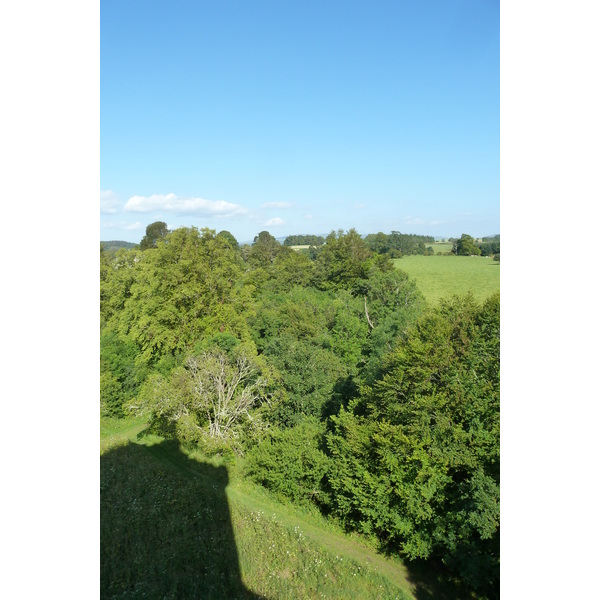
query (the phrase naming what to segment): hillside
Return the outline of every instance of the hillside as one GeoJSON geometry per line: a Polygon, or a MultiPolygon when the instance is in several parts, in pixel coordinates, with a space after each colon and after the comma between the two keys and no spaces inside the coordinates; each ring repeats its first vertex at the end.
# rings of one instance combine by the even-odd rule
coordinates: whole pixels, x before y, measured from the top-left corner
{"type": "Polygon", "coordinates": [[[125,594],[150,597],[182,597],[267,599],[284,598],[370,598],[411,600],[427,596],[449,600],[460,596],[430,578],[426,581],[414,568],[410,570],[399,560],[379,554],[354,535],[346,535],[319,516],[279,503],[261,488],[240,477],[238,464],[187,453],[178,444],[144,433],[145,423],[139,420],[118,421],[103,420],[101,435],[101,545],[103,597],[121,597],[125,594]]]}
{"type": "Polygon", "coordinates": [[[116,251],[123,248],[128,249],[132,249],[138,246],[139,244],[124,241],[112,240],[110,241],[101,241],[100,244],[102,248],[103,246],[105,251],[116,251]]]}

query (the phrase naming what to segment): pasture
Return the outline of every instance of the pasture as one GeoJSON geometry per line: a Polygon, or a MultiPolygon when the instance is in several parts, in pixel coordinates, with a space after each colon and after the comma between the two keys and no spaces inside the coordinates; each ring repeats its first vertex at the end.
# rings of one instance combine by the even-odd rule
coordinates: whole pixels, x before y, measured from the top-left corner
{"type": "Polygon", "coordinates": [[[424,244],[428,247],[431,246],[435,254],[442,253],[451,252],[453,245],[451,242],[436,242],[432,244],[424,244]]]}
{"type": "Polygon", "coordinates": [[[435,304],[442,298],[450,296],[454,294],[463,295],[470,291],[478,302],[482,302],[495,292],[500,290],[500,264],[492,259],[484,257],[458,256],[426,256],[417,255],[402,257],[393,261],[396,267],[407,273],[410,277],[416,280],[417,285],[424,295],[429,303],[435,304]]]}

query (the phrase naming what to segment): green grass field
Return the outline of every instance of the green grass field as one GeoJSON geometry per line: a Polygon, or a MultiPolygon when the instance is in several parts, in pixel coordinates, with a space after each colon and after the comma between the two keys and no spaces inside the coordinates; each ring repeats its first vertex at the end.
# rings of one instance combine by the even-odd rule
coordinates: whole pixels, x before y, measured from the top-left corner
{"type": "Polygon", "coordinates": [[[143,432],[144,424],[139,421],[104,421],[101,426],[101,598],[129,598],[288,599],[347,598],[416,600],[421,598],[458,599],[456,591],[440,585],[435,578],[413,567],[410,571],[400,560],[381,556],[357,537],[347,535],[321,516],[278,503],[264,489],[241,477],[241,464],[207,459],[184,450],[176,443],[143,432]]]}
{"type": "Polygon", "coordinates": [[[478,302],[482,302],[495,292],[500,290],[500,264],[492,259],[484,257],[456,256],[425,256],[415,255],[394,259],[396,268],[403,270],[412,278],[416,280],[417,285],[428,301],[433,304],[438,302],[440,298],[447,297],[454,294],[463,295],[470,291],[478,302]]]}
{"type": "Polygon", "coordinates": [[[436,242],[432,244],[424,244],[427,246],[431,246],[436,254],[439,252],[441,253],[450,252],[452,249],[453,244],[450,242],[436,242]]]}

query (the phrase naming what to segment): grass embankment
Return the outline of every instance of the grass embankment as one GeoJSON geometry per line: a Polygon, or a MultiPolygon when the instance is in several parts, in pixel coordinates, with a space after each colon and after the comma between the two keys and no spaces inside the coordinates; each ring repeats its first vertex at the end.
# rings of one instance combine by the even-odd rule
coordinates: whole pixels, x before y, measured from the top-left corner
{"type": "Polygon", "coordinates": [[[482,302],[495,292],[500,290],[500,263],[486,257],[456,256],[427,256],[415,255],[393,260],[396,268],[403,270],[412,278],[416,280],[417,285],[424,295],[429,303],[436,304],[440,299],[454,294],[463,295],[470,291],[478,302],[482,302]]]}
{"type": "Polygon", "coordinates": [[[343,534],[318,514],[310,514],[277,502],[263,489],[242,478],[239,465],[215,460],[209,461],[183,451],[178,444],[143,434],[144,423],[139,421],[103,421],[101,442],[101,598],[248,598],[289,599],[344,598],[384,599],[453,598],[448,593],[417,580],[400,561],[383,557],[353,537],[343,534]]]}

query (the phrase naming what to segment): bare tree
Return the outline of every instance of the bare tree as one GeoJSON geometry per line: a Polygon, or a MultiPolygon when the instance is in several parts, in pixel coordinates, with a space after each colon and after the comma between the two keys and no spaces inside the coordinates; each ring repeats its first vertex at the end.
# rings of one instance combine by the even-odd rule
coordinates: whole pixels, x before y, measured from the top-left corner
{"type": "Polygon", "coordinates": [[[168,422],[175,423],[177,431],[198,434],[223,441],[236,437],[236,427],[246,420],[251,421],[253,429],[260,429],[264,425],[260,417],[252,415],[251,409],[268,400],[267,382],[251,357],[241,352],[234,359],[219,350],[211,350],[199,356],[188,357],[183,367],[176,368],[167,379],[158,374],[152,375],[144,386],[136,401],[127,406],[131,412],[149,415],[153,423],[168,422]]]}
{"type": "Polygon", "coordinates": [[[244,417],[251,419],[250,409],[260,401],[265,400],[265,380],[259,376],[256,368],[246,355],[239,355],[233,360],[229,359],[226,354],[214,352],[205,352],[199,357],[189,357],[186,362],[186,368],[191,378],[192,394],[195,411],[204,413],[208,419],[210,436],[214,438],[225,438],[233,435],[233,427],[244,417]]]}

